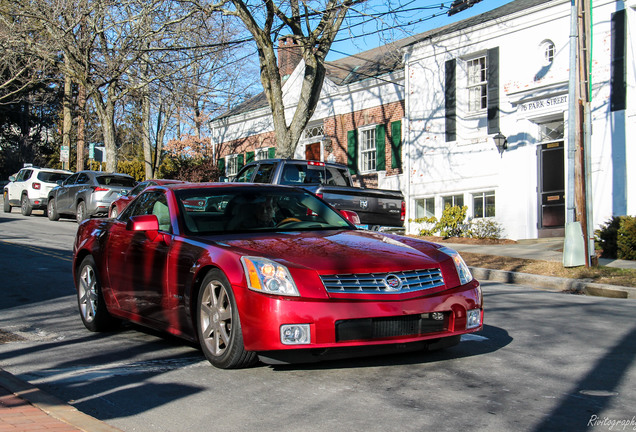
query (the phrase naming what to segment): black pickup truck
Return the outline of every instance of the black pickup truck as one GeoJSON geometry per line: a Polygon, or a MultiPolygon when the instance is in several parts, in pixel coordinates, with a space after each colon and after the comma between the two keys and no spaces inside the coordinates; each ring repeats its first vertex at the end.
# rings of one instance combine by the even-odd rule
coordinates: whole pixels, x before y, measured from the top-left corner
{"type": "Polygon", "coordinates": [[[356,212],[360,219],[359,227],[376,230],[388,228],[403,228],[405,213],[404,195],[399,191],[354,187],[348,168],[340,164],[301,160],[283,159],[265,159],[248,163],[239,172],[233,181],[240,182],[265,183],[298,186],[303,188],[319,196],[338,210],[348,210],[356,212]]]}

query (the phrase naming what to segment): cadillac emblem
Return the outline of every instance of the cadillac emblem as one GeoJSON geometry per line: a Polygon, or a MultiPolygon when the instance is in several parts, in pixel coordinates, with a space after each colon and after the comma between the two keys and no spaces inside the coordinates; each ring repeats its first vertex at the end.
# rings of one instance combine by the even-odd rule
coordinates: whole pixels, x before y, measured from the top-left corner
{"type": "Polygon", "coordinates": [[[397,276],[393,274],[388,274],[383,280],[383,282],[385,286],[387,291],[400,291],[402,287],[402,283],[401,279],[397,276]]]}

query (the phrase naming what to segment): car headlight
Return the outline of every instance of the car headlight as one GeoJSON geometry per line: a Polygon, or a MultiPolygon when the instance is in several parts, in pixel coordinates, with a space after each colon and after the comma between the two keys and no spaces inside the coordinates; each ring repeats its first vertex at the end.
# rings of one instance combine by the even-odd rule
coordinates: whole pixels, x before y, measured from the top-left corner
{"type": "Polygon", "coordinates": [[[455,265],[461,285],[467,284],[474,279],[468,267],[458,252],[450,248],[442,246],[438,249],[451,257],[455,265]]]}
{"type": "Polygon", "coordinates": [[[245,271],[248,287],[250,289],[261,292],[270,294],[290,296],[299,296],[299,293],[291,275],[286,267],[274,261],[260,257],[253,257],[243,256],[241,261],[245,271]]]}

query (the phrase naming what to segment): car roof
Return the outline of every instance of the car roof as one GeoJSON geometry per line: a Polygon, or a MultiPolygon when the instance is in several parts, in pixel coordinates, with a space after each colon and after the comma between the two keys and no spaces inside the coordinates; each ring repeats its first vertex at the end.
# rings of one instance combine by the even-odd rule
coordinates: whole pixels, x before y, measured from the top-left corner
{"type": "Polygon", "coordinates": [[[293,186],[267,184],[257,183],[245,183],[223,182],[209,182],[193,183],[185,182],[181,183],[168,184],[164,187],[174,190],[204,189],[236,188],[255,189],[299,189],[293,186]]]}
{"type": "Polygon", "coordinates": [[[271,158],[269,159],[260,159],[257,161],[252,161],[248,163],[251,164],[267,162],[270,163],[280,162],[282,161],[287,163],[300,164],[304,164],[306,165],[311,163],[340,168],[346,168],[345,164],[326,162],[313,160],[295,159],[271,158]]]}

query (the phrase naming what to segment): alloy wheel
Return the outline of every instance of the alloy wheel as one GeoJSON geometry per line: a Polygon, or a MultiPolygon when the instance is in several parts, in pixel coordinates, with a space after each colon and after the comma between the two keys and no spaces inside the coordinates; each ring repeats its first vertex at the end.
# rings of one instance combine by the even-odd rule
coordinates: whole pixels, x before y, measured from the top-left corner
{"type": "Polygon", "coordinates": [[[212,355],[217,356],[221,356],[229,346],[232,329],[232,306],[226,289],[219,281],[213,280],[205,286],[200,305],[200,327],[204,343],[212,355]]]}
{"type": "Polygon", "coordinates": [[[98,303],[97,280],[94,269],[90,265],[86,265],[81,271],[78,289],[78,295],[80,311],[85,321],[89,323],[94,320],[97,312],[98,303]]]}

